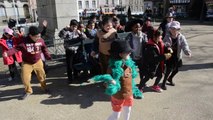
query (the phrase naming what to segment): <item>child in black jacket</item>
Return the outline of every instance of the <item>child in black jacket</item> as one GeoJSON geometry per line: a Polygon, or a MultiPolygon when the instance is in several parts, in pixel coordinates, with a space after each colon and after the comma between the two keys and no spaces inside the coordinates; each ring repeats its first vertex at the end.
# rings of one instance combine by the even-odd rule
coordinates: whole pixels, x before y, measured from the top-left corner
{"type": "Polygon", "coordinates": [[[149,40],[146,46],[144,54],[144,60],[143,69],[142,69],[145,76],[140,82],[139,87],[139,88],[141,91],[144,87],[146,83],[150,78],[157,77],[153,86],[152,87],[153,90],[157,92],[161,92],[162,90],[158,85],[162,77],[162,76],[164,69],[164,60],[166,60],[170,58],[171,57],[171,53],[165,53],[167,49],[167,48],[164,47],[164,44],[162,40],[161,32],[158,30],[154,30],[153,33],[153,38],[149,40]]]}

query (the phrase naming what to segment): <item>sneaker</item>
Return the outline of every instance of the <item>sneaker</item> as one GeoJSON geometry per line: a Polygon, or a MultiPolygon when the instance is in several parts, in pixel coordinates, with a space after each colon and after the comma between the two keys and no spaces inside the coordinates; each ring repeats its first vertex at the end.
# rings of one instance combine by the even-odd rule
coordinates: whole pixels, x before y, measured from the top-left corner
{"type": "Polygon", "coordinates": [[[152,86],[152,90],[153,90],[160,93],[160,92],[164,91],[157,85],[156,86],[152,86]]]}
{"type": "Polygon", "coordinates": [[[21,98],[21,100],[24,100],[32,94],[33,93],[25,93],[21,98]]]}
{"type": "Polygon", "coordinates": [[[169,85],[174,86],[175,86],[175,84],[172,79],[168,79],[169,85]]]}

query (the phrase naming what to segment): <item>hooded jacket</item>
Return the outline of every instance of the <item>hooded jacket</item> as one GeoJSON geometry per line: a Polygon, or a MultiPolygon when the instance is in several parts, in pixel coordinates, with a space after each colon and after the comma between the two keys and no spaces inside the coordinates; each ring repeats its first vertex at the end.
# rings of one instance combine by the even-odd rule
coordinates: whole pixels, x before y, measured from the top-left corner
{"type": "MultiPolygon", "coordinates": [[[[4,35],[0,40],[0,45],[2,48],[2,53],[3,53],[9,50],[7,43],[7,42],[6,38],[7,39],[4,35]]],[[[13,56],[9,56],[7,57],[3,57],[3,61],[5,65],[9,65],[13,64],[15,60],[14,60],[13,56]]],[[[16,51],[14,54],[15,58],[18,63],[21,63],[22,61],[22,52],[20,51],[16,51]]],[[[23,37],[19,36],[17,39],[17,37],[13,37],[11,38],[13,42],[13,47],[15,47],[21,42],[21,38],[23,37]]]]}
{"type": "Polygon", "coordinates": [[[164,60],[166,60],[166,58],[164,54],[166,49],[162,40],[159,41],[158,44],[156,43],[151,39],[150,39],[147,44],[145,50],[145,57],[143,63],[144,61],[144,72],[152,78],[154,77],[157,71],[157,70],[161,70],[162,73],[164,70],[164,60]],[[160,68],[160,69],[157,68],[161,67],[160,68]]]}
{"type": "MultiPolygon", "coordinates": [[[[178,59],[182,59],[182,49],[184,53],[184,54],[188,55],[191,51],[190,50],[187,42],[185,36],[184,36],[180,33],[177,38],[177,57],[178,59]]],[[[172,43],[172,41],[171,34],[167,34],[164,38],[163,40],[166,47],[171,47],[172,43]]]]}

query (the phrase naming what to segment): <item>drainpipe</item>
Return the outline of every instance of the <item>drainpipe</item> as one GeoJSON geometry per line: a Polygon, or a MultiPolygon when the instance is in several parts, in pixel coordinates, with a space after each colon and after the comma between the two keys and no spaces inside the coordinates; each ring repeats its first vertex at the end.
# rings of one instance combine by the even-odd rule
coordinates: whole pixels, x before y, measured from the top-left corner
{"type": "Polygon", "coordinates": [[[16,24],[17,27],[19,25],[17,12],[16,9],[14,0],[12,1],[15,14],[16,24]]]}

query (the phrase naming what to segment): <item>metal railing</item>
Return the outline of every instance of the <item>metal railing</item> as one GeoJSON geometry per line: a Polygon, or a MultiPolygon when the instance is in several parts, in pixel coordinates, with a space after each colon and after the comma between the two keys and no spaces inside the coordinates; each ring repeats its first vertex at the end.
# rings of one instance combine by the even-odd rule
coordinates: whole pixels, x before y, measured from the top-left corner
{"type": "MultiPolygon", "coordinates": [[[[61,60],[65,59],[66,55],[65,57],[64,41],[64,40],[58,37],[56,37],[52,40],[45,40],[45,43],[48,43],[45,45],[47,45],[49,52],[50,53],[52,57],[52,61],[50,61],[47,63],[54,64],[52,63],[56,64],[61,60]]],[[[1,66],[0,64],[0,69],[1,69],[0,73],[2,74],[3,72],[4,76],[9,73],[7,67],[8,66],[3,65],[3,62],[1,66]]],[[[124,33],[118,33],[118,37],[123,39],[124,38],[128,35],[128,32],[124,33]]],[[[86,39],[84,42],[84,44],[89,44],[93,42],[94,41],[90,39],[86,39]]]]}

